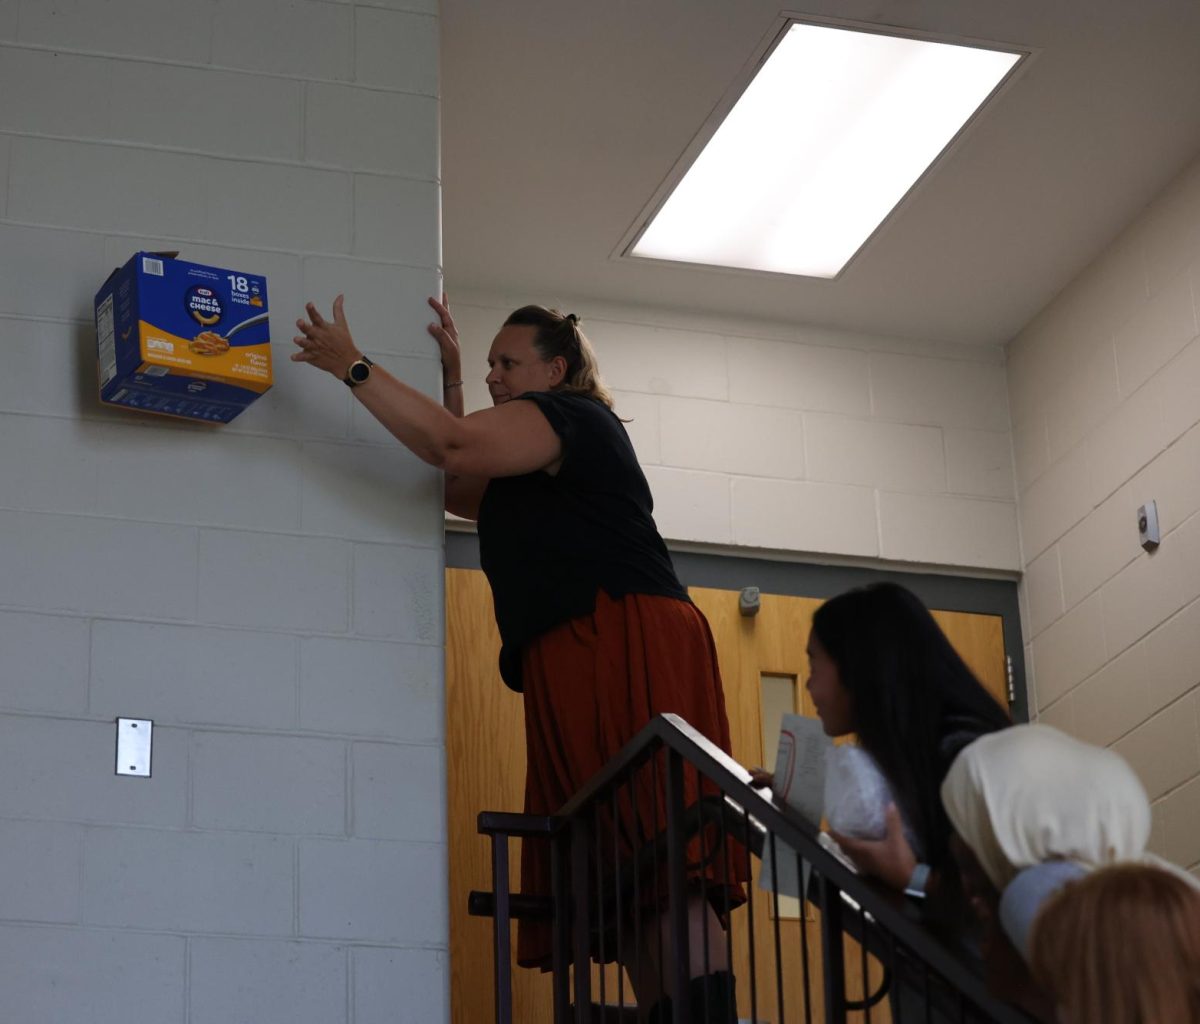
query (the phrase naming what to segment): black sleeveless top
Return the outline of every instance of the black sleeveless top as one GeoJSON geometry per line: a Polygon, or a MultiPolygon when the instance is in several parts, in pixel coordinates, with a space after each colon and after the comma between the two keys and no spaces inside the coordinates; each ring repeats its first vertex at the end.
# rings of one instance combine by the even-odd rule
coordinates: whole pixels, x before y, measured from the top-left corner
{"type": "Polygon", "coordinates": [[[677,578],[667,550],[652,518],[653,499],[625,429],[616,415],[599,401],[576,393],[529,392],[516,399],[535,402],[563,444],[563,460],[556,476],[541,472],[491,479],[479,505],[478,524],[481,564],[491,586],[501,640],[500,671],[507,686],[520,692],[520,650],[526,642],[558,625],[594,611],[596,592],[601,588],[615,599],[634,592],[690,600],[677,578]]]}

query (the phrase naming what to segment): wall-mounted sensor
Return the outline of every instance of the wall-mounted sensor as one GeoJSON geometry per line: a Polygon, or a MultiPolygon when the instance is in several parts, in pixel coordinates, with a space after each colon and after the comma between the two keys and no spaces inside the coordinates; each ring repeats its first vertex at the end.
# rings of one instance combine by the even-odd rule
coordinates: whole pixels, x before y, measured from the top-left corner
{"type": "Polygon", "coordinates": [[[756,615],[760,609],[760,591],[758,587],[747,587],[742,589],[739,595],[739,611],[741,616],[746,617],[751,617],[756,615]]]}
{"type": "Polygon", "coordinates": [[[1156,506],[1156,502],[1151,501],[1137,509],[1137,518],[1140,544],[1146,551],[1152,551],[1157,548],[1160,542],[1160,532],[1156,506]]]}

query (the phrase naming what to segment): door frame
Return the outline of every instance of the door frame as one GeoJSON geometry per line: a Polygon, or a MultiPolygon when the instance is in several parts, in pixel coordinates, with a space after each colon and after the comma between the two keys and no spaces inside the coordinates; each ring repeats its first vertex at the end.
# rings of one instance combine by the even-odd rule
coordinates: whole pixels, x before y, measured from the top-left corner
{"type": "MultiPolygon", "coordinates": [[[[678,576],[682,585],[739,591],[746,586],[755,586],[765,593],[804,597],[829,598],[857,586],[884,580],[906,586],[931,608],[1000,616],[1002,622],[1004,647],[1011,674],[1009,711],[1015,723],[1029,722],[1029,703],[1016,580],[971,577],[931,572],[817,563],[679,549],[667,543],[678,576]]],[[[478,538],[474,531],[446,530],[445,568],[480,569],[478,538]]]]}

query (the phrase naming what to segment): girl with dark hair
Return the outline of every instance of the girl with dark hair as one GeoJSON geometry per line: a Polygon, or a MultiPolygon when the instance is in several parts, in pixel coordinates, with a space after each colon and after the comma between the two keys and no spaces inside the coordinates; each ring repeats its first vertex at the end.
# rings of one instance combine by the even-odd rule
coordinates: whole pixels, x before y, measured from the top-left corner
{"type": "Polygon", "coordinates": [[[886,837],[876,841],[834,835],[840,845],[862,871],[897,889],[924,892],[933,871],[935,877],[948,866],[949,822],[938,795],[941,784],[957,753],[978,736],[1008,727],[1010,719],[961,659],[922,602],[906,588],[886,581],[850,591],[824,602],[814,614],[808,645],[810,675],[807,686],[828,736],[857,735],[859,745],[873,757],[891,787],[895,803],[888,809],[886,837]]]}
{"type": "MultiPolygon", "coordinates": [[[[478,522],[481,563],[491,585],[501,640],[500,671],[505,684],[524,695],[527,752],[526,813],[552,815],[659,713],[676,712],[728,753],[731,743],[720,676],[709,626],[680,583],[653,519],[650,490],[576,316],[537,306],[524,306],[508,316],[489,349],[487,383],[494,407],[464,416],[458,334],[445,301],[429,300],[439,319],[428,328],[442,351],[444,398],[442,406],[372,364],[355,346],[338,296],[329,321],[310,303],[297,328],[295,360],[311,363],[345,381],[359,401],[410,451],[446,473],[446,510],[478,522]]],[[[728,970],[723,912],[744,901],[742,861],[718,841],[708,857],[689,858],[690,1002],[698,1019],[724,1024],[735,1019],[733,980],[728,970]]],[[[615,822],[616,837],[627,852],[666,821],[662,786],[635,785],[635,804],[615,822]]],[[[672,976],[650,940],[628,969],[641,1007],[664,1003],[660,979],[672,976]]],[[[522,842],[522,893],[550,896],[550,865],[545,843],[522,842]]],[[[518,963],[549,970],[551,955],[549,923],[520,921],[518,963]]],[[[664,906],[629,907],[625,924],[642,915],[650,935],[665,923],[664,906]]],[[[684,801],[697,801],[700,786],[690,774],[684,801]]]]}

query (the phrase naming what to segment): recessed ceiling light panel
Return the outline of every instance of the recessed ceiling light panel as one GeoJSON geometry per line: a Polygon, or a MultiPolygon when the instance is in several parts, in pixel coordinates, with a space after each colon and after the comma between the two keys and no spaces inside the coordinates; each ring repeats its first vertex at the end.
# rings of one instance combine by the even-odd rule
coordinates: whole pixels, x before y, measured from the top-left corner
{"type": "Polygon", "coordinates": [[[825,278],[836,276],[1022,58],[1020,53],[794,21],[629,251],[631,256],[825,278]]]}

